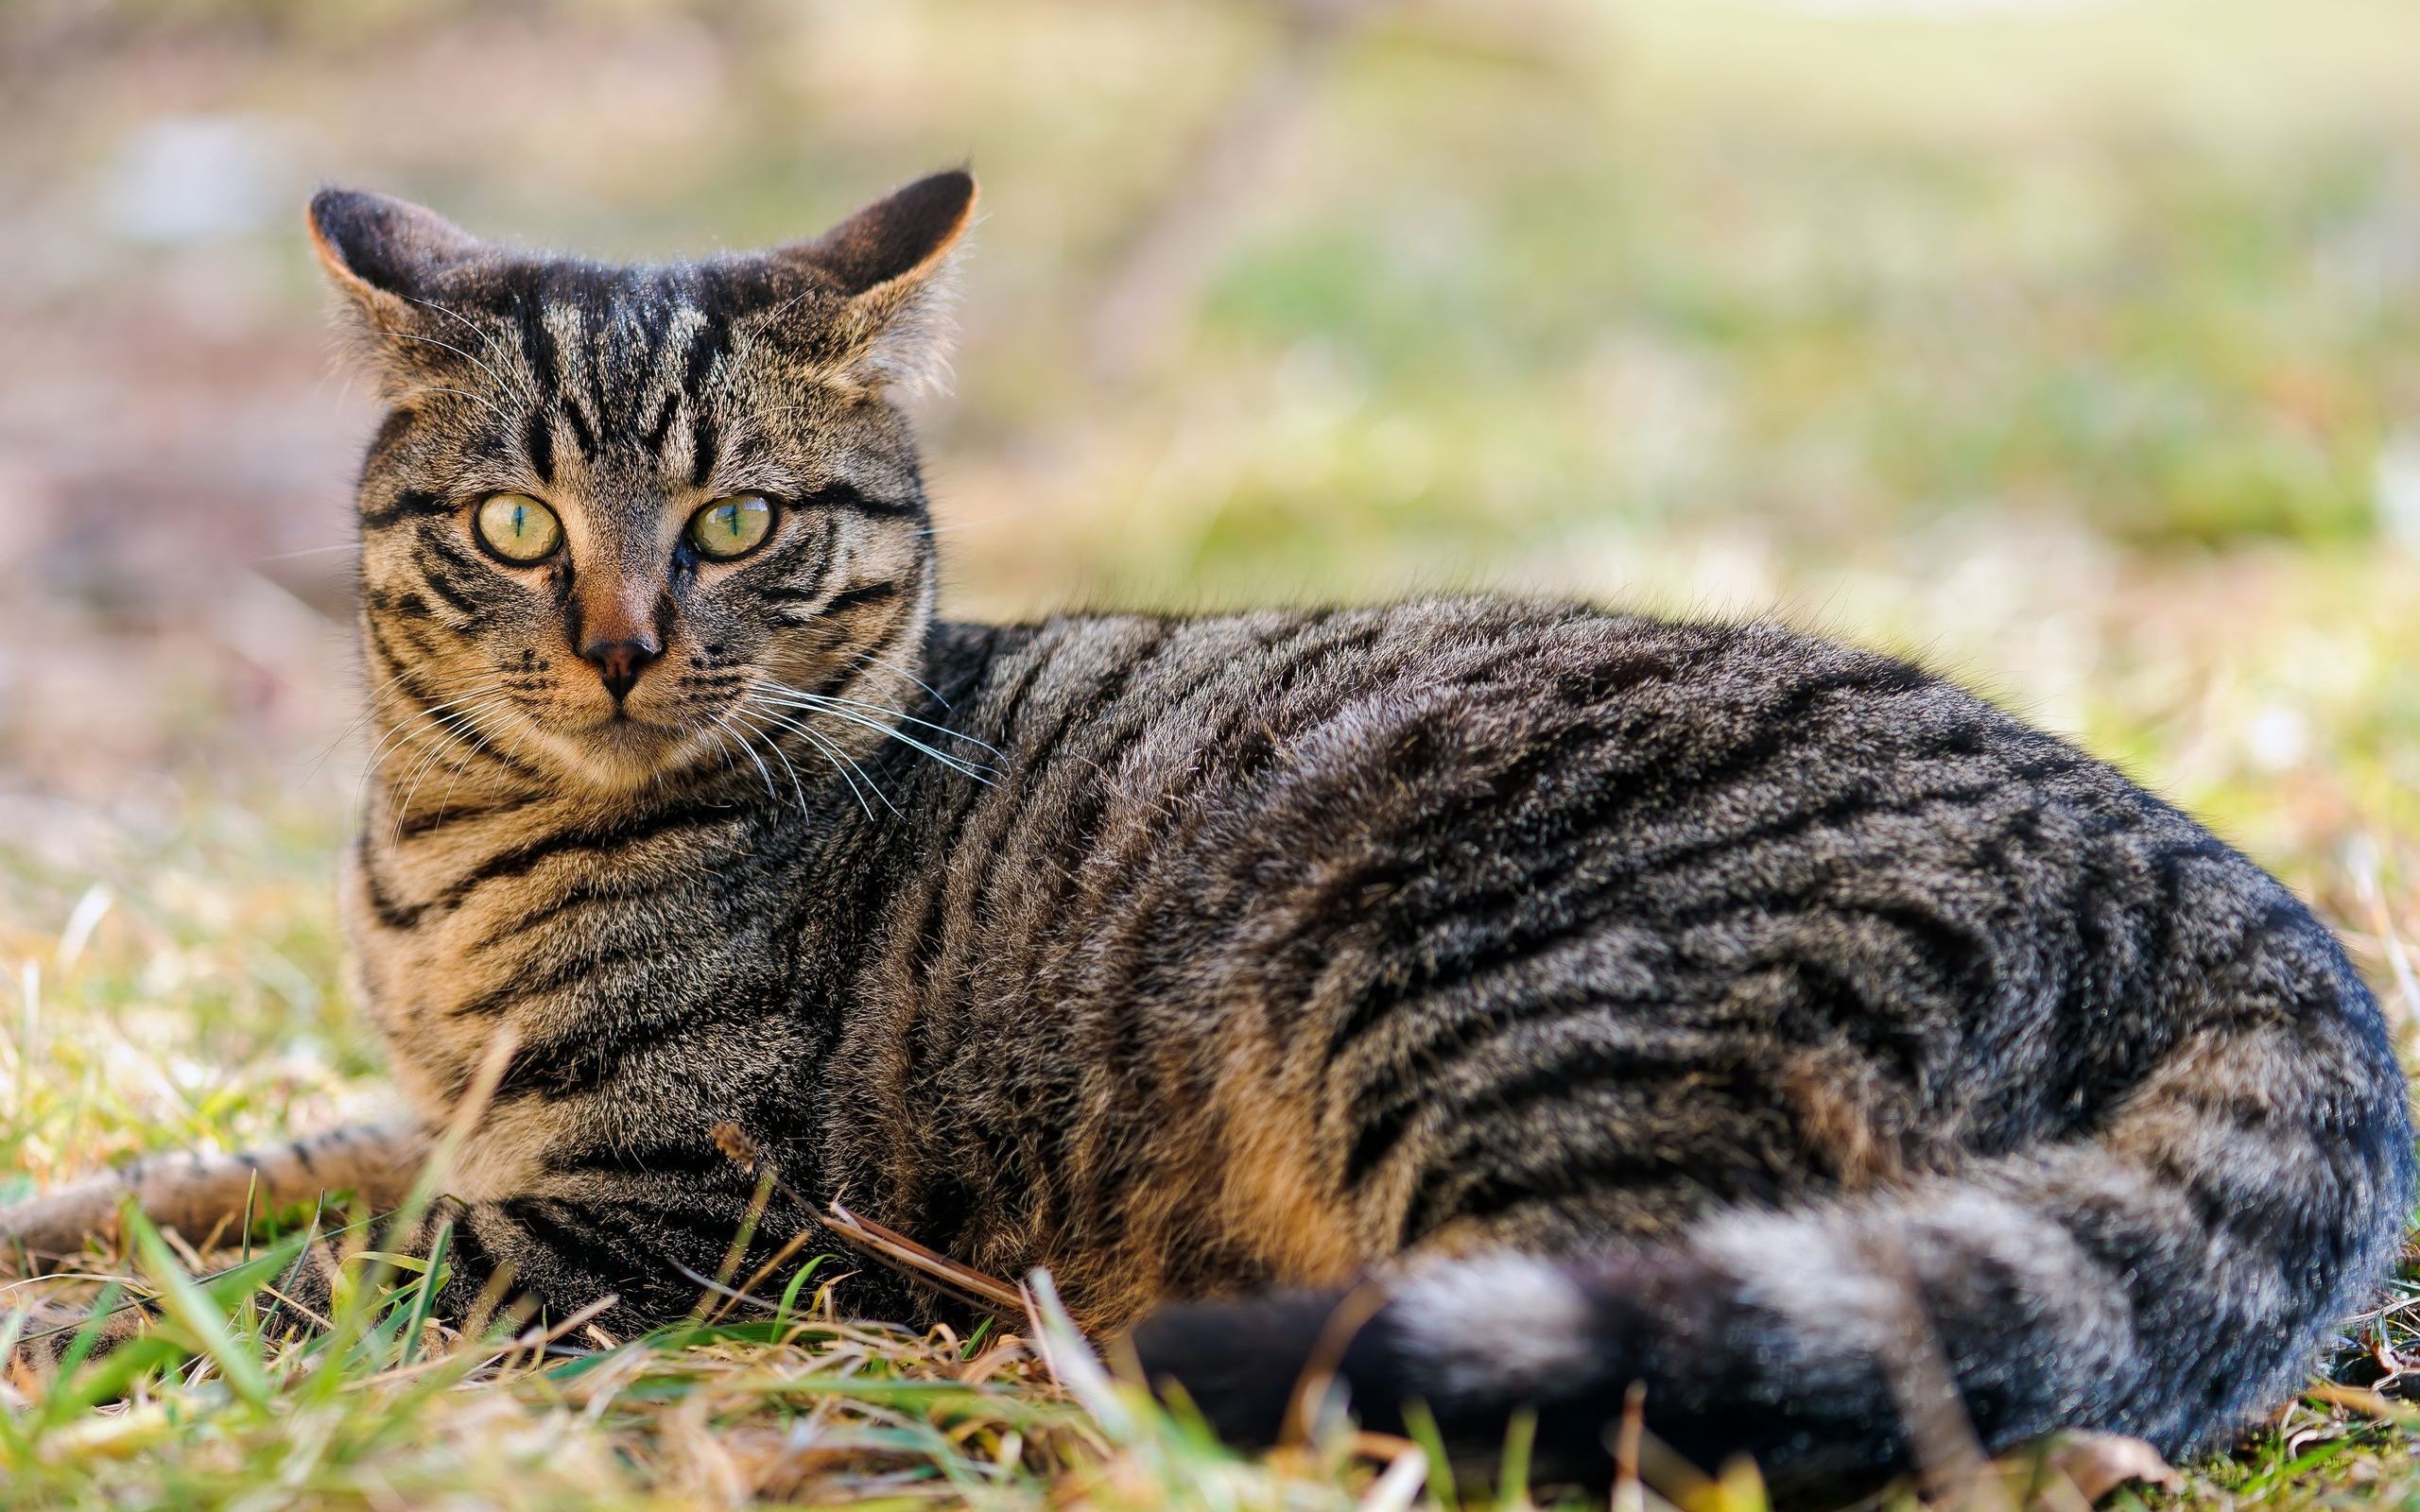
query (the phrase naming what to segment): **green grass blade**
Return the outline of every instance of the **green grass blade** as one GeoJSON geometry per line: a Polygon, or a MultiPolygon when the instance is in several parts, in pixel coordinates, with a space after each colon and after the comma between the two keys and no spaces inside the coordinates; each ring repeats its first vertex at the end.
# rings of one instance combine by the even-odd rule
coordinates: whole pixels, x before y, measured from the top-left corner
{"type": "Polygon", "coordinates": [[[184,1269],[156,1228],[130,1203],[122,1217],[146,1272],[160,1289],[156,1303],[163,1314],[184,1331],[195,1349],[216,1364],[231,1391],[255,1409],[266,1409],[276,1390],[257,1355],[242,1345],[230,1328],[226,1309],[184,1269]]]}
{"type": "Polygon", "coordinates": [[[432,1314],[437,1296],[442,1285],[453,1229],[451,1221],[439,1225],[417,1285],[408,1325],[403,1342],[404,1360],[407,1364],[417,1358],[427,1322],[432,1314]]]}

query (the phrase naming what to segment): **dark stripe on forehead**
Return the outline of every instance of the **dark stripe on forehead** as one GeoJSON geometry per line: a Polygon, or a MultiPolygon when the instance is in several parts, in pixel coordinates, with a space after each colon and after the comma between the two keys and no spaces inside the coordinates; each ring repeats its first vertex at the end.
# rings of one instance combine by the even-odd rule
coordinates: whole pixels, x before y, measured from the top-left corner
{"type": "MultiPolygon", "coordinates": [[[[685,400],[691,416],[692,486],[703,487],[720,455],[721,436],[706,403],[706,387],[717,367],[729,349],[730,330],[726,317],[713,308],[697,309],[699,323],[690,335],[683,356],[678,394],[667,394],[651,447],[660,453],[676,400],[685,400]]],[[[675,305],[673,311],[698,307],[675,305]]]]}
{"type": "Polygon", "coordinates": [[[744,472],[756,467],[779,463],[780,454],[767,442],[762,435],[752,428],[744,426],[721,437],[722,454],[720,460],[732,470],[744,472]]]}
{"type": "Polygon", "coordinates": [[[600,437],[614,424],[614,413],[604,383],[612,356],[613,305],[600,289],[595,297],[583,302],[581,313],[589,396],[594,422],[600,437]]]}
{"type": "Polygon", "coordinates": [[[682,397],[678,392],[667,391],[660,403],[655,419],[648,426],[645,438],[647,449],[660,456],[668,435],[676,408],[682,397]]]}
{"type": "Polygon", "coordinates": [[[711,474],[717,456],[718,433],[712,418],[701,409],[694,409],[692,421],[693,462],[691,472],[692,486],[703,487],[711,474]]]}
{"type": "Polygon", "coordinates": [[[702,407],[705,384],[718,361],[728,352],[730,345],[730,327],[727,318],[718,311],[710,308],[702,311],[700,323],[691,336],[683,366],[682,392],[694,407],[702,407]]]}
{"type": "Polygon", "coordinates": [[[541,408],[532,410],[527,420],[524,440],[528,461],[534,472],[543,484],[551,485],[554,479],[554,453],[551,420],[547,412],[541,408]]]}
{"type": "Polygon", "coordinates": [[[562,398],[562,414],[572,430],[575,442],[583,456],[594,458],[597,449],[596,432],[581,409],[578,400],[566,393],[562,398]]]}
{"type": "Polygon", "coordinates": [[[503,465],[520,461],[518,440],[509,424],[500,427],[491,422],[484,408],[474,420],[474,428],[461,433],[455,447],[458,457],[503,465]]]}
{"type": "Polygon", "coordinates": [[[555,461],[548,409],[559,409],[582,457],[594,457],[597,448],[596,429],[567,389],[562,345],[546,322],[547,312],[555,303],[541,284],[542,269],[532,266],[516,273],[512,305],[525,361],[539,386],[540,410],[530,418],[525,437],[530,461],[543,479],[551,483],[555,461]]]}
{"type": "Polygon", "coordinates": [[[512,304],[525,362],[538,385],[541,401],[553,401],[561,389],[561,377],[557,343],[544,322],[545,303],[536,288],[534,272],[517,277],[512,304]]]}

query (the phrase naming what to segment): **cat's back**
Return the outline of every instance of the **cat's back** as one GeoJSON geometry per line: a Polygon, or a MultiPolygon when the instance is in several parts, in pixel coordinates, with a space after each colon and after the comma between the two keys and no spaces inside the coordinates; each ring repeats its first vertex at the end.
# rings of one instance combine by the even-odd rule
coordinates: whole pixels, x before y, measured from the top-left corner
{"type": "Polygon", "coordinates": [[[1836,802],[1859,793],[1884,804],[1919,799],[1927,778],[1955,770],[1973,797],[2043,784],[2140,798],[2120,777],[1962,689],[1898,659],[1798,633],[1776,624],[1665,620],[1552,601],[1459,596],[1371,607],[1202,616],[1084,615],[983,631],[950,725],[990,745],[999,781],[971,804],[970,822],[1052,833],[1070,854],[1089,854],[1127,817],[1173,839],[1167,818],[1201,812],[1302,822],[1305,846],[1441,826],[1453,833],[1491,813],[1518,817],[1530,833],[1590,834],[1689,816],[1718,820],[1815,793],[1831,819],[1851,817],[1836,802]]]}
{"type": "Polygon", "coordinates": [[[923,884],[903,888],[888,944],[901,981],[1004,1006],[1096,990],[1194,997],[1231,970],[1268,983],[1292,970],[1339,985],[1338,957],[1366,950],[1370,973],[1450,980],[1608,928],[1651,934],[1668,970],[1750,935],[1821,927],[1843,910],[1888,914],[1927,951],[1971,966],[1976,951],[1915,918],[1973,908],[1972,928],[1999,945],[2087,903],[2077,877],[2126,905],[2133,877],[2179,849],[2231,862],[2233,853],[2112,769],[1909,662],[1764,624],[1668,621],[1564,603],[1464,597],[1363,608],[1201,617],[1074,616],[984,632],[965,655],[948,724],[991,747],[995,780],[950,806],[923,884]]]}
{"type": "MultiPolygon", "coordinates": [[[[2108,769],[1906,662],[1765,626],[1668,622],[1565,604],[1461,598],[1376,608],[1196,618],[1095,616],[943,635],[946,723],[996,747],[994,783],[965,790],[926,867],[899,891],[864,971],[835,1126],[895,1178],[903,1212],[968,1237],[1031,1233],[1040,1208],[1085,1236],[1063,1253],[1193,1257],[1188,1241],[1115,1246],[1084,1229],[1082,1194],[1219,1190],[1228,1175],[1162,1167],[1187,1150],[1233,1158],[1236,1127],[1266,1128],[1268,1149],[1327,1151],[1316,1169],[1253,1177],[1250,1211],[1219,1231],[1311,1235],[1276,1271],[1300,1277],[1344,1268],[1482,1199],[1492,1164],[1552,1136],[1511,1124],[1484,1148],[1446,1149],[1439,1110],[1550,1120],[1538,1096],[1609,1074],[1770,1084],[1774,1099],[1839,1099],[1845,1121],[1910,1134],[1873,1160],[1922,1160],[1953,1126],[1991,1143],[2034,1138],[2085,1085],[2127,1070],[2045,1050],[2079,992],[2124,989],[2097,961],[2141,933],[2161,852],[2217,843],[2108,769]],[[1276,1193],[1357,1193],[1354,1220],[1292,1224],[1276,1193]],[[998,1149],[997,1129],[1020,1128],[1029,1148],[998,1149]]],[[[1668,1127],[1690,1170],[1685,1201],[1772,1193],[1752,1152],[1771,1132],[1687,1113],[1668,1127]]],[[[1234,1257],[1200,1249],[1203,1278],[1160,1277],[1177,1289],[1238,1273],[1234,1257]]],[[[1150,1214],[1104,1197],[1101,1222],[1149,1225],[1150,1214]]],[[[1626,1222],[1657,1223],[1680,1195],[1655,1194],[1626,1222]]]]}

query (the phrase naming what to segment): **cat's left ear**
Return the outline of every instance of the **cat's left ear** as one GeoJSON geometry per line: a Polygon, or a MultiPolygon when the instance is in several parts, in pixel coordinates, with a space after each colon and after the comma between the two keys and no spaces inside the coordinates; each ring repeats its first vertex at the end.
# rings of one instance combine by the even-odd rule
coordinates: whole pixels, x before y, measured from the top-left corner
{"type": "Polygon", "coordinates": [[[309,207],[308,221],[313,246],[332,284],[341,294],[357,352],[391,393],[441,381],[447,370],[443,357],[455,349],[426,335],[451,276],[494,255],[493,249],[433,212],[407,201],[373,194],[330,188],[317,193],[309,207]]]}
{"type": "Polygon", "coordinates": [[[822,236],[769,253],[764,261],[775,291],[795,281],[807,286],[769,306],[769,318],[791,316],[801,324],[818,327],[804,344],[818,348],[837,376],[873,387],[929,386],[945,372],[951,256],[973,221],[978,188],[971,172],[957,168],[925,177],[857,211],[822,236]]]}
{"type": "Polygon", "coordinates": [[[432,211],[405,200],[366,192],[327,188],[313,196],[308,214],[311,240],[326,273],[373,328],[388,333],[418,322],[421,304],[448,275],[479,260],[489,250],[484,244],[432,211]]]}

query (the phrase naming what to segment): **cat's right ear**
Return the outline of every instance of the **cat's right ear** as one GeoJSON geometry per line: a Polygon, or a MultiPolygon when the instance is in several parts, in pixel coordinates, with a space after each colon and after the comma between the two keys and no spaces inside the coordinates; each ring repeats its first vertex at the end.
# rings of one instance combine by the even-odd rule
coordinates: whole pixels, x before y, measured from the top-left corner
{"type": "Polygon", "coordinates": [[[433,289],[451,272],[478,260],[487,249],[482,243],[432,211],[401,199],[364,192],[328,188],[313,196],[307,218],[314,248],[332,283],[342,292],[369,336],[393,336],[420,324],[433,289]]]}

